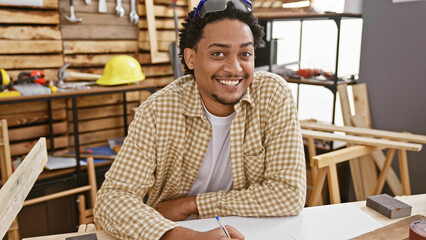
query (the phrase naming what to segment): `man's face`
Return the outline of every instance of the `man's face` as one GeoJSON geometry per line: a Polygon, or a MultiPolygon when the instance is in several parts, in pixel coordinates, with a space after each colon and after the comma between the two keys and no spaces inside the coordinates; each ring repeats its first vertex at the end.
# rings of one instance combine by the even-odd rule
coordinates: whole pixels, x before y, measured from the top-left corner
{"type": "Polygon", "coordinates": [[[233,105],[239,102],[245,93],[252,80],[254,71],[254,42],[252,33],[248,25],[238,20],[232,20],[227,19],[209,23],[204,27],[202,37],[195,49],[186,48],[184,53],[185,59],[189,69],[193,69],[200,94],[207,109],[213,114],[219,116],[225,116],[233,113],[233,105]]]}

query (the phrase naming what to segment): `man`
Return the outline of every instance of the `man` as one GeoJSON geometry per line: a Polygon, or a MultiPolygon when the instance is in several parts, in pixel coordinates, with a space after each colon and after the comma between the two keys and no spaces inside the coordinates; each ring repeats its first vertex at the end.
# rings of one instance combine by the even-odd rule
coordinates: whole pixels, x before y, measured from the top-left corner
{"type": "MultiPolygon", "coordinates": [[[[264,72],[254,72],[254,49],[262,43],[263,29],[251,12],[251,3],[247,0],[202,0],[196,10],[190,12],[180,36],[180,51],[186,72],[191,74],[176,80],[152,96],[139,107],[134,120],[130,126],[128,135],[102,186],[97,195],[95,210],[95,219],[106,231],[120,239],[227,239],[220,227],[207,232],[197,232],[180,226],[175,222],[196,216],[200,218],[211,218],[217,216],[285,216],[298,214],[304,207],[306,185],[304,152],[298,120],[291,92],[286,82],[277,75],[264,72]],[[144,204],[143,199],[148,192],[148,200],[144,204]]],[[[244,239],[243,235],[231,226],[226,226],[232,239],[244,239]]]]}

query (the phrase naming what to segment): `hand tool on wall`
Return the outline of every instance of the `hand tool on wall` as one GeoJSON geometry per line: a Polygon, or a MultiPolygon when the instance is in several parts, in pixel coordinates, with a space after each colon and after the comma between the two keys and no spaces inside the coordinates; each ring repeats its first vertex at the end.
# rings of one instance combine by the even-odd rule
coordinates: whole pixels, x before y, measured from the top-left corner
{"type": "Polygon", "coordinates": [[[69,0],[70,8],[70,15],[69,17],[65,15],[64,15],[67,20],[73,23],[77,22],[81,22],[83,20],[82,18],[78,18],[75,16],[74,9],[73,0],[69,0]]]}
{"type": "Polygon", "coordinates": [[[169,45],[169,52],[172,65],[174,74],[174,78],[176,79],[182,76],[183,76],[183,71],[182,66],[179,55],[179,51],[177,46],[178,36],[178,17],[176,11],[176,4],[177,0],[172,0],[172,4],[174,17],[175,35],[175,41],[171,42],[169,45]]]}
{"type": "Polygon", "coordinates": [[[131,10],[129,15],[130,19],[131,22],[135,24],[137,24],[139,21],[139,17],[136,10],[136,0],[130,0],[131,4],[131,10]]]}
{"type": "Polygon", "coordinates": [[[98,8],[98,12],[102,13],[106,13],[107,11],[107,7],[106,0],[99,0],[98,8]]]}
{"type": "Polygon", "coordinates": [[[85,73],[81,73],[77,72],[66,71],[67,67],[68,67],[72,64],[70,63],[65,63],[60,69],[58,73],[59,82],[57,84],[59,88],[63,88],[65,85],[64,80],[67,78],[71,78],[81,80],[96,80],[102,77],[101,75],[85,73]]]}
{"type": "Polygon", "coordinates": [[[125,14],[125,10],[123,9],[121,0],[117,0],[116,9],[116,15],[120,17],[123,17],[125,14]]]}

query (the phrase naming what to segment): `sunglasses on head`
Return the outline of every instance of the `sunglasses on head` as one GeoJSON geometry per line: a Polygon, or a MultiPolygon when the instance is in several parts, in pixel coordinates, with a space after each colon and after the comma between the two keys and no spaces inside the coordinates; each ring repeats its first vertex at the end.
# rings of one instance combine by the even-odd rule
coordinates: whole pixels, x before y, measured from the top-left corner
{"type": "Polygon", "coordinates": [[[244,12],[251,12],[252,10],[252,5],[250,1],[248,0],[201,0],[196,9],[193,18],[194,20],[197,15],[201,18],[205,18],[203,17],[208,13],[224,11],[227,7],[228,2],[232,2],[234,4],[235,8],[244,12]]]}

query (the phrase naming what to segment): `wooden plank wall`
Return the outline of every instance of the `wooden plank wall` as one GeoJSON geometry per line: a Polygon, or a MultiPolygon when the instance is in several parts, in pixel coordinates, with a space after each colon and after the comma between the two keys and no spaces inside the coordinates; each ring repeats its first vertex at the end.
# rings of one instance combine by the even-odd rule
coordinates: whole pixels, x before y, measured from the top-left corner
{"type": "MultiPolygon", "coordinates": [[[[0,4],[0,68],[4,68],[15,81],[21,71],[42,70],[48,80],[57,81],[59,68],[66,62],[70,62],[72,71],[102,74],[106,62],[115,55],[124,54],[132,56],[139,60],[147,80],[156,82],[159,89],[173,81],[173,70],[169,61],[151,64],[145,4],[143,0],[137,0],[137,10],[141,21],[136,25],[129,21],[130,1],[121,1],[126,15],[121,18],[115,14],[116,0],[107,0],[107,13],[98,13],[98,0],[93,0],[89,6],[82,0],[74,0],[75,16],[83,19],[82,23],[72,23],[66,20],[64,16],[70,16],[69,0],[44,0],[44,7],[31,7],[0,4]]],[[[123,123],[122,94],[105,95],[78,98],[80,143],[85,147],[105,145],[108,138],[124,136],[123,123]]],[[[12,156],[25,155],[40,136],[49,136],[47,102],[34,102],[30,103],[7,105],[0,105],[0,119],[8,119],[12,156]]],[[[70,101],[56,100],[52,102],[55,140],[55,147],[64,150],[74,145],[71,105],[70,101]]],[[[159,51],[168,53],[168,45],[175,40],[173,14],[170,0],[154,0],[159,51]]],[[[147,91],[127,93],[128,109],[128,119],[131,120],[134,109],[151,94],[147,91]]],[[[186,0],[177,0],[177,12],[181,24],[188,9],[186,0]]]]}
{"type": "MultiPolygon", "coordinates": [[[[33,70],[39,70],[43,71],[47,79],[57,79],[57,75],[58,69],[64,64],[62,40],[60,29],[60,16],[58,10],[58,4],[57,0],[44,0],[44,7],[22,7],[3,5],[0,6],[0,68],[5,68],[13,80],[16,80],[19,73],[23,71],[30,72],[33,70]]],[[[8,121],[11,150],[12,156],[27,154],[39,137],[49,135],[47,104],[46,102],[34,102],[30,103],[7,105],[0,105],[0,118],[8,121]]],[[[54,100],[52,104],[53,127],[55,135],[54,142],[56,147],[60,149],[68,146],[68,134],[66,112],[66,102],[63,100],[54,100]]],[[[50,142],[46,145],[50,148],[50,142]]]]}

